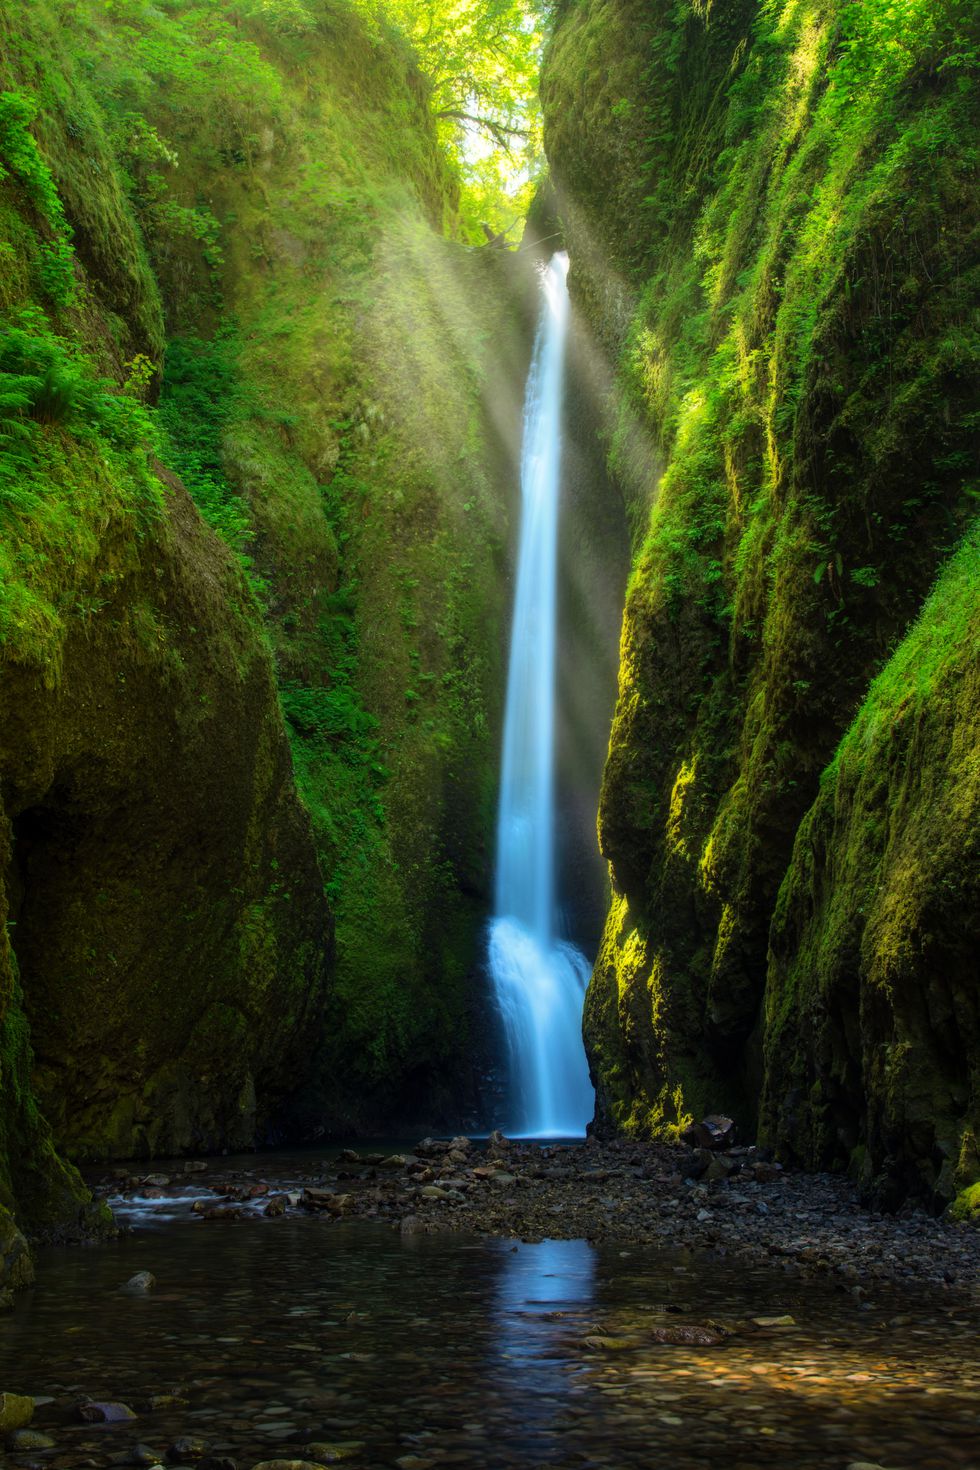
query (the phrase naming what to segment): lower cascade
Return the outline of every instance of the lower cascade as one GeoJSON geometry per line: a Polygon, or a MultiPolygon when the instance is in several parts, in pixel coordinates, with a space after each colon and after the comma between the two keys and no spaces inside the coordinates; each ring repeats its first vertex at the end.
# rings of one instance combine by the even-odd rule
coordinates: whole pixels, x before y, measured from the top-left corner
{"type": "Polygon", "coordinates": [[[594,1099],[581,1034],[583,1001],[590,967],[582,952],[556,935],[555,854],[555,698],[558,518],[561,459],[561,417],[569,300],[567,288],[568,256],[557,252],[542,273],[543,301],[525,399],[521,480],[522,516],[506,703],[498,829],[495,910],[489,937],[489,963],[495,998],[504,1023],[509,1065],[508,1131],[526,1136],[581,1136],[593,1114],[594,1099]]]}

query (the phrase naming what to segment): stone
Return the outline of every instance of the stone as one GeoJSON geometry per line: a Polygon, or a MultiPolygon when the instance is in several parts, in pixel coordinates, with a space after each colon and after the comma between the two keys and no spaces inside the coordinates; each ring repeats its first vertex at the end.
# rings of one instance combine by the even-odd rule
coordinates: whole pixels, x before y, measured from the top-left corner
{"type": "Polygon", "coordinates": [[[728,1148],[735,1140],[735,1125],[732,1119],[720,1114],[709,1114],[699,1123],[693,1123],[684,1129],[680,1135],[681,1141],[689,1144],[694,1147],[713,1150],[728,1148]]]}
{"type": "Polygon", "coordinates": [[[315,1441],[304,1446],[304,1453],[319,1464],[328,1465],[355,1458],[365,1449],[365,1441],[345,1441],[337,1442],[315,1441]]]}
{"type": "Polygon", "coordinates": [[[281,1459],[263,1461],[254,1466],[252,1470],[321,1470],[322,1462],[316,1462],[307,1460],[281,1459]]]}
{"type": "Polygon", "coordinates": [[[142,1183],[155,1188],[164,1189],[170,1185],[171,1181],[169,1176],[161,1174],[152,1174],[144,1177],[142,1183]]]}
{"type": "Polygon", "coordinates": [[[123,1403],[108,1401],[89,1401],[78,1406],[78,1415],[84,1422],[95,1423],[108,1423],[123,1422],[137,1417],[133,1410],[123,1403]]]}
{"type": "Polygon", "coordinates": [[[127,1294],[143,1295],[149,1292],[156,1285],[156,1278],[148,1271],[138,1271],[120,1289],[127,1294]]]}
{"type": "Polygon", "coordinates": [[[147,1444],[139,1443],[130,1448],[115,1454],[109,1457],[110,1464],[122,1466],[133,1465],[147,1467],[158,1466],[162,1464],[162,1455],[147,1444]]]}
{"type": "Polygon", "coordinates": [[[34,1412],[34,1403],[31,1397],[0,1392],[0,1433],[7,1433],[23,1428],[30,1423],[34,1412]]]}
{"type": "Polygon", "coordinates": [[[418,1216],[410,1215],[402,1218],[399,1229],[402,1235],[406,1236],[424,1232],[425,1227],[423,1222],[418,1216]]]}
{"type": "Polygon", "coordinates": [[[193,1173],[204,1172],[208,1168],[206,1161],[202,1160],[185,1160],[183,1166],[184,1173],[193,1173]]]}
{"type": "Polygon", "coordinates": [[[172,1464],[181,1464],[200,1461],[208,1454],[209,1446],[207,1442],[192,1436],[184,1436],[174,1441],[166,1452],[166,1460],[172,1464]]]}
{"type": "Polygon", "coordinates": [[[8,1450],[19,1453],[23,1452],[47,1450],[55,1448],[56,1444],[55,1440],[46,1434],[30,1429],[19,1429],[10,1433],[6,1441],[6,1446],[8,1450]]]}
{"type": "Polygon", "coordinates": [[[270,1199],[266,1204],[263,1211],[264,1216],[272,1218],[280,1217],[285,1214],[287,1199],[285,1195],[277,1195],[270,1199]]]}
{"type": "Polygon", "coordinates": [[[778,1316],[758,1317],[751,1319],[755,1325],[763,1328],[774,1327],[796,1326],[795,1319],[789,1314],[778,1316]]]}
{"type": "Polygon", "coordinates": [[[238,1470],[237,1462],[232,1458],[228,1456],[209,1456],[198,1463],[199,1470],[238,1470]]]}
{"type": "Polygon", "coordinates": [[[672,1324],[667,1326],[659,1326],[652,1329],[651,1336],[654,1341],[666,1345],[714,1346],[724,1341],[725,1334],[713,1328],[697,1324],[672,1324]]]}

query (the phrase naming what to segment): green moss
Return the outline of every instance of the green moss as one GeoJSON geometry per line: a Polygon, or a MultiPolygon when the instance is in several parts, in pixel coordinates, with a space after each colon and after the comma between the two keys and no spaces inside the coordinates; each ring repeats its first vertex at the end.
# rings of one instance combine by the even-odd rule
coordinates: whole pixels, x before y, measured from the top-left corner
{"type": "Polygon", "coordinates": [[[980,812],[977,652],[980,647],[980,532],[973,530],[943,573],[915,624],[878,676],[821,780],[819,795],[802,824],[775,913],[767,1001],[767,1080],[763,1106],[766,1129],[786,1153],[813,1166],[848,1163],[847,1149],[859,1136],[867,1145],[866,1181],[887,1201],[911,1192],[943,1203],[980,1171],[975,1142],[979,1118],[975,1079],[980,1029],[973,983],[973,957],[977,936],[977,829],[980,812]]]}
{"type": "MultiPolygon", "coordinates": [[[[354,1089],[366,1115],[447,1091],[438,1074],[466,1068],[464,1035],[486,904],[503,656],[503,556],[514,467],[507,431],[517,428],[526,346],[520,295],[532,278],[496,255],[449,245],[439,233],[456,231],[457,184],[430,117],[425,86],[403,39],[343,0],[314,0],[301,33],[224,1],[214,6],[130,7],[125,26],[95,3],[81,3],[56,37],[53,6],[41,5],[30,23],[0,30],[17,84],[37,94],[36,144],[74,230],[84,302],[97,299],[105,321],[131,289],[102,256],[104,230],[117,225],[125,257],[137,222],[153,269],[141,301],[163,296],[169,339],[163,373],[153,374],[157,353],[110,365],[136,391],[160,396],[143,438],[183,479],[202,515],[243,564],[254,600],[236,603],[236,617],[262,630],[275,659],[298,785],[309,810],[337,927],[335,999],[319,1068],[332,1082],[320,1118],[354,1089]],[[105,177],[89,182],[74,150],[82,136],[105,177]],[[65,81],[38,82],[37,62],[63,57],[65,81]]],[[[57,678],[54,654],[74,626],[59,585],[47,592],[41,575],[64,578],[64,561],[51,553],[18,574],[37,605],[11,605],[10,627],[57,678]]],[[[185,1126],[164,1101],[165,1124],[149,1120],[149,1083],[139,1082],[113,1109],[110,1148],[129,1136],[151,1150],[185,1126]]],[[[179,687],[188,661],[151,596],[126,630],[165,657],[179,687]]],[[[277,935],[270,915],[253,909],[241,942],[254,948],[255,975],[274,972],[277,935]]],[[[44,472],[66,486],[77,462],[78,419],[51,434],[64,456],[44,472]]],[[[104,1102],[69,1125],[80,1151],[99,1151],[104,1102]]],[[[42,324],[65,340],[99,339],[92,312],[42,324]]],[[[86,597],[99,536],[82,552],[71,563],[86,597]]],[[[135,499],[118,502],[112,527],[128,549],[135,499]]],[[[65,499],[89,525],[89,471],[65,499]]],[[[125,263],[131,275],[146,265],[138,241],[125,263]]],[[[118,496],[126,477],[114,463],[105,482],[118,496]]],[[[201,722],[220,702],[204,682],[201,722]]],[[[108,506],[91,495],[92,523],[102,525],[108,506]]],[[[232,650],[243,679],[250,673],[241,641],[232,650]]],[[[57,1092],[53,1069],[43,1069],[49,1107],[57,1092]]],[[[12,232],[31,216],[13,200],[12,232]]],[[[27,301],[37,285],[26,274],[20,286],[27,301]]],[[[101,1099],[108,1080],[91,1079],[101,1099]]]]}
{"type": "Polygon", "coordinates": [[[817,4],[804,0],[754,5],[665,4],[641,16],[624,0],[583,0],[561,10],[542,80],[547,140],[583,301],[601,340],[618,358],[611,461],[633,508],[637,551],[626,611],[619,700],[600,808],[601,841],[644,947],[662,966],[663,1007],[619,1034],[618,1053],[649,1097],[669,1097],[689,1055],[714,1099],[741,1098],[741,1121],[751,1129],[762,1076],[761,1013],[770,923],[796,835],[824,768],[873,677],[903,633],[971,517],[976,421],[969,386],[980,352],[972,324],[977,279],[970,260],[977,219],[973,189],[977,48],[962,4],[817,4]],[[589,98],[609,99],[608,77],[626,89],[610,127],[589,98]]]}
{"type": "Polygon", "coordinates": [[[980,1220],[980,1182],[962,1191],[949,1208],[948,1214],[950,1219],[963,1222],[976,1223],[980,1220]]]}

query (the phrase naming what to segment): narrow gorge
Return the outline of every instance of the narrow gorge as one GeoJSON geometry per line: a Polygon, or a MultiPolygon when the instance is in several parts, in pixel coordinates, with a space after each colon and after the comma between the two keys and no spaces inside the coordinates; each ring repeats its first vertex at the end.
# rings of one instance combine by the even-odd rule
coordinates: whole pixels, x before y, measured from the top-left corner
{"type": "MultiPolygon", "coordinates": [[[[76,1304],[136,1249],[200,1285],[223,1247],[198,1243],[226,1215],[239,1231],[218,1271],[277,1275],[271,1231],[286,1239],[274,1327],[199,1320],[200,1342],[228,1344],[185,1371],[169,1355],[180,1313],[145,1346],[161,1382],[222,1383],[210,1452],[158,1451],[170,1466],[274,1463],[275,1429],[251,1451],[240,1383],[264,1369],[235,1344],[269,1342],[272,1404],[294,1350],[280,1324],[303,1311],[304,1272],[348,1381],[305,1385],[320,1443],[361,1470],[497,1460],[478,1435],[438,1450],[437,1411],[402,1387],[420,1426],[403,1430],[381,1338],[358,1357],[356,1279],[377,1325],[405,1280],[398,1344],[419,1325],[426,1371],[458,1333],[458,1364],[444,1391],[468,1425],[464,1377],[489,1373],[486,1443],[506,1466],[564,1463],[553,1421],[585,1354],[759,1352],[785,1324],[773,1271],[800,1271],[839,1362],[839,1403],[878,1349],[840,1345],[881,1318],[936,1310],[918,1334],[961,1366],[965,1396],[980,1235],[980,12],[960,0],[0,0],[0,1436],[34,1433],[5,1400],[31,1394],[72,1418],[70,1363],[45,1371],[41,1337],[77,1329],[45,1302],[45,1273],[76,1304]],[[532,1412],[518,1442],[494,1395],[521,1358],[526,1310],[532,1412]],[[342,1408],[377,1357],[379,1419],[342,1408]],[[475,1315],[445,1327],[457,1291],[475,1315]]],[[[980,1428],[957,1398],[941,1453],[900,1435],[888,1459],[885,1404],[857,1404],[853,1442],[808,1436],[803,1413],[740,1445],[731,1465],[968,1466],[980,1458],[980,1428]]],[[[652,1432],[676,1466],[726,1464],[706,1403],[690,1403],[705,1445],[678,1451],[668,1404],[659,1431],[642,1403],[615,1465],[640,1466],[652,1432]]],[[[119,1408],[92,1374],[129,1367],[79,1326],[81,1406],[119,1408]]],[[[571,1462],[603,1465],[614,1405],[590,1427],[568,1428],[571,1462]]],[[[98,1440],[61,1442],[57,1423],[37,1465],[105,1464],[98,1440]]],[[[905,1388],[918,1394],[932,1372],[910,1327],[905,1388]]],[[[9,1464],[28,1470],[32,1445],[12,1439],[9,1464]]],[[[633,1394],[613,1367],[595,1393],[633,1394]]]]}

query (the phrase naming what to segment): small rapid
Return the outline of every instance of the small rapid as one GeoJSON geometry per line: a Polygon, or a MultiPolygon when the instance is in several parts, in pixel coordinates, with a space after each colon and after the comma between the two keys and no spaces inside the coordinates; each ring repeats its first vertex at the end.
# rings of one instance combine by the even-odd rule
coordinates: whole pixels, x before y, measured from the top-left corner
{"type": "Polygon", "coordinates": [[[581,1035],[581,1017],[590,964],[579,950],[556,935],[555,852],[555,739],[558,525],[562,444],[562,407],[569,308],[567,254],[557,253],[542,272],[542,305],[525,399],[521,479],[522,505],[516,592],[508,674],[498,828],[495,912],[489,936],[489,965],[495,998],[503,1021],[509,1062],[509,1112],[503,1123],[507,1131],[522,1136],[581,1136],[593,1114],[594,1099],[581,1035]]]}

